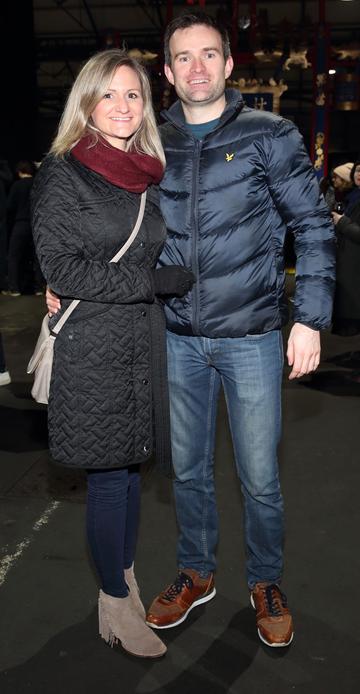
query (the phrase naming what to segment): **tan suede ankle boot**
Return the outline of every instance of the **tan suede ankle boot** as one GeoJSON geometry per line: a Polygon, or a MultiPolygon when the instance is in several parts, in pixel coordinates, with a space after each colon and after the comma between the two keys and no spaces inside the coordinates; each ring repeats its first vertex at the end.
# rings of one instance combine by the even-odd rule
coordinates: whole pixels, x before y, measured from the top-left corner
{"type": "Polygon", "coordinates": [[[145,617],[146,613],[145,609],[140,597],[140,591],[134,573],[134,564],[128,569],[125,569],[124,572],[125,581],[129,589],[129,594],[135,608],[138,613],[143,619],[145,622],[145,617]]]}
{"type": "Polygon", "coordinates": [[[103,639],[112,646],[120,642],[123,648],[128,652],[135,656],[147,658],[155,658],[163,656],[167,649],[165,645],[144,622],[136,610],[129,595],[125,598],[118,598],[108,595],[100,589],[99,600],[99,632],[103,639]]]}

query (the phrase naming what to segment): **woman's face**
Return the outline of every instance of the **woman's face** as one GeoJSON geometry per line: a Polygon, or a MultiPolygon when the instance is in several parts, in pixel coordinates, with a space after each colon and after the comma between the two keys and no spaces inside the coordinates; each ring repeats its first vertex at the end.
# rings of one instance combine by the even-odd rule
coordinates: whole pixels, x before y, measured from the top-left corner
{"type": "Polygon", "coordinates": [[[354,174],[354,182],[356,186],[360,187],[360,164],[358,164],[355,169],[354,174]]]}
{"type": "Polygon", "coordinates": [[[139,128],[143,119],[143,100],[140,81],[138,76],[134,70],[127,66],[120,66],[116,71],[106,92],[95,108],[91,116],[93,123],[105,139],[113,146],[121,150],[125,150],[127,141],[139,128]]]}
{"type": "Polygon", "coordinates": [[[343,191],[347,190],[352,187],[352,183],[347,181],[346,181],[339,176],[337,174],[333,173],[332,178],[333,187],[339,191],[343,191]]]}

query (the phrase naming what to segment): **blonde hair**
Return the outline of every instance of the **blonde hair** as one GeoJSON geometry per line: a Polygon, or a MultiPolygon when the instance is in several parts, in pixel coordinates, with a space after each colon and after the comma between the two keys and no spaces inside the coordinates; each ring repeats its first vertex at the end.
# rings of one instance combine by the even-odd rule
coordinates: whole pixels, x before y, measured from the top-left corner
{"type": "Polygon", "coordinates": [[[85,135],[93,135],[93,145],[98,141],[99,132],[91,121],[91,115],[97,105],[108,89],[115,71],[122,66],[126,66],[134,70],[140,82],[144,108],[142,122],[139,128],[129,139],[125,151],[134,151],[147,154],[156,158],[165,166],[165,157],[160,138],[158,132],[152,103],[150,82],[144,67],[136,60],[130,57],[125,51],[118,49],[111,49],[99,53],[90,58],[81,70],[74,83],[67,100],[59,125],[57,134],[52,144],[50,151],[54,155],[61,156],[70,151],[75,144],[85,135]]]}

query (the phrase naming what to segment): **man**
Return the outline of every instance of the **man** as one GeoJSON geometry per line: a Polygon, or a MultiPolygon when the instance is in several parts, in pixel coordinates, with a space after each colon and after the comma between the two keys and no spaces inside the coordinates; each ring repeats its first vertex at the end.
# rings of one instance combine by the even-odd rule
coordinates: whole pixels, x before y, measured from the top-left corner
{"type": "Polygon", "coordinates": [[[221,384],[225,391],[237,469],[244,497],[247,574],[251,602],[255,608],[259,637],[270,646],[287,646],[293,638],[293,624],[284,593],[279,588],[283,565],[283,507],[276,454],[281,425],[281,383],[283,362],[281,328],[287,318],[284,284],[283,248],[286,226],[294,233],[297,256],[297,275],[293,325],[286,354],[292,368],[289,378],[297,378],[318,368],[320,353],[319,329],[329,325],[334,281],[334,232],[299,133],[293,124],[275,115],[246,108],[238,91],[224,89],[233,66],[227,34],[204,14],[178,17],[168,26],[165,38],[165,74],[180,98],[165,114],[166,123],[160,127],[168,165],[161,186],[161,205],[168,229],[168,239],[161,258],[161,265],[182,264],[191,268],[197,279],[191,292],[183,299],[169,298],[166,302],[168,333],[168,357],[175,500],[179,529],[177,578],[153,601],[146,618],[148,624],[159,629],[173,627],[184,621],[192,608],[215,597],[214,576],[218,526],[213,473],[216,408],[221,384]]]}
{"type": "Polygon", "coordinates": [[[246,108],[237,90],[225,90],[225,80],[230,76],[233,66],[227,34],[207,15],[186,15],[173,20],[165,33],[165,73],[180,99],[164,114],[167,122],[160,128],[167,161],[166,173],[160,185],[162,210],[168,229],[168,240],[160,260],[161,264],[183,264],[192,269],[198,281],[184,298],[167,300],[168,354],[175,498],[179,530],[177,579],[154,600],[147,614],[147,623],[158,629],[172,627],[183,622],[192,608],[215,597],[214,574],[218,528],[213,472],[216,406],[221,383],[225,392],[237,470],[244,495],[247,574],[251,602],[256,610],[259,637],[269,646],[287,646],[293,638],[293,627],[285,596],[279,588],[283,565],[283,505],[279,482],[276,452],[280,431],[280,392],[283,360],[280,328],[286,321],[283,249],[286,226],[294,233],[297,258],[297,275],[293,325],[288,342],[287,355],[291,367],[290,380],[316,370],[320,356],[319,329],[329,326],[334,278],[334,233],[299,133],[292,123],[274,115],[246,108]]]}

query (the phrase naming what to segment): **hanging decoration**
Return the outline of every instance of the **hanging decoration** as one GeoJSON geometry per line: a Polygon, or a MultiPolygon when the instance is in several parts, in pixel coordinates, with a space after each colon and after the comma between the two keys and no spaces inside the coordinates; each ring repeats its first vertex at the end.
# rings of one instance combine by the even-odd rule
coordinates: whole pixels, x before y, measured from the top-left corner
{"type": "Polygon", "coordinates": [[[280,97],[289,88],[281,79],[278,83],[272,78],[267,82],[253,78],[251,79],[240,78],[239,80],[228,80],[228,86],[234,88],[239,89],[247,106],[259,110],[270,111],[277,114],[280,112],[280,97]]]}
{"type": "Polygon", "coordinates": [[[360,58],[360,42],[354,41],[347,44],[335,46],[332,49],[332,53],[334,53],[337,60],[355,60],[360,58]]]}
{"type": "Polygon", "coordinates": [[[291,66],[296,66],[300,67],[304,69],[311,67],[311,63],[307,60],[308,46],[296,48],[291,48],[289,56],[285,60],[283,68],[285,70],[290,70],[291,66]]]}
{"type": "Polygon", "coordinates": [[[323,20],[319,23],[314,52],[313,104],[312,131],[311,158],[313,162],[316,175],[319,180],[327,174],[328,140],[329,122],[328,70],[330,44],[328,27],[323,20]]]}
{"type": "Polygon", "coordinates": [[[128,50],[128,55],[131,57],[144,63],[153,63],[158,57],[158,53],[153,53],[145,49],[133,48],[128,50]]]}

